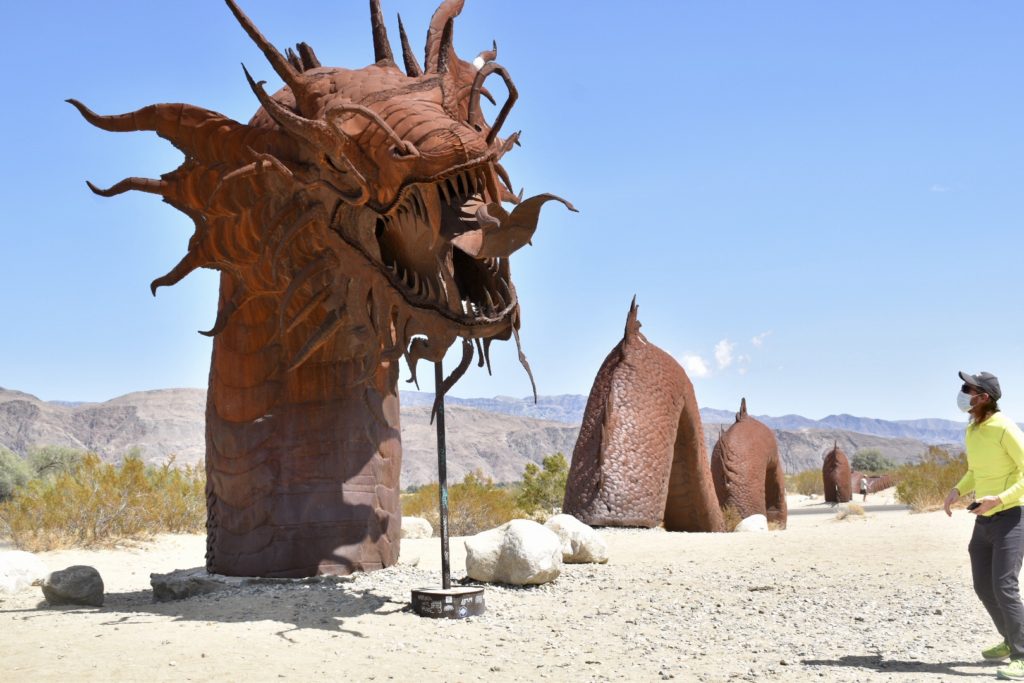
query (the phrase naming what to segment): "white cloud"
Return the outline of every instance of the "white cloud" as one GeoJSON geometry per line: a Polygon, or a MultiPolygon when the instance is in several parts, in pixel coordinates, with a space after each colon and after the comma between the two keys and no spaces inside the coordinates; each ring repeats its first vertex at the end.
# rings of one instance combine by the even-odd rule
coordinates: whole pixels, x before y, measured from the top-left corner
{"type": "Polygon", "coordinates": [[[715,345],[714,351],[714,355],[719,369],[723,369],[732,364],[733,360],[732,352],[736,345],[727,339],[723,339],[715,345]]]}
{"type": "Polygon", "coordinates": [[[690,376],[699,378],[708,376],[711,373],[707,363],[700,355],[684,355],[682,358],[682,363],[685,369],[690,376]]]}
{"type": "Polygon", "coordinates": [[[740,375],[744,375],[748,372],[748,368],[744,367],[741,367],[737,370],[740,375]]]}
{"type": "Polygon", "coordinates": [[[752,338],[751,342],[754,347],[760,348],[763,344],[765,339],[772,334],[772,331],[767,331],[759,334],[752,338]]]}
{"type": "Polygon", "coordinates": [[[929,189],[930,192],[937,193],[944,193],[950,191],[949,187],[939,184],[933,184],[929,189]]]}

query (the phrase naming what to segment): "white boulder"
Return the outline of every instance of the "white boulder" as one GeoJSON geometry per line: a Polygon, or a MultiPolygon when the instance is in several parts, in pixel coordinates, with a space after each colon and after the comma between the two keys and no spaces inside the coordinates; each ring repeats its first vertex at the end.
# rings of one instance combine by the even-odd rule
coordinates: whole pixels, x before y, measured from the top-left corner
{"type": "Polygon", "coordinates": [[[0,551],[0,593],[13,594],[32,586],[34,582],[41,582],[50,571],[36,555],[27,552],[14,550],[15,551],[0,551]]]}
{"type": "Polygon", "coordinates": [[[547,520],[544,526],[557,534],[562,544],[562,560],[566,563],[606,563],[608,559],[608,552],[607,545],[599,533],[591,527],[568,514],[558,514],[547,520]]]}
{"type": "Polygon", "coordinates": [[[517,519],[491,530],[482,532],[465,540],[467,573],[470,578],[483,582],[495,582],[519,585],[546,583],[555,579],[560,574],[562,565],[562,543],[557,534],[534,521],[517,519]]]}
{"type": "Polygon", "coordinates": [[[755,514],[743,519],[736,527],[734,531],[741,532],[766,532],[769,530],[766,515],[755,514]]]}
{"type": "Polygon", "coordinates": [[[401,537],[410,539],[431,538],[433,535],[433,528],[429,521],[420,517],[404,517],[403,515],[401,525],[401,537]]]}

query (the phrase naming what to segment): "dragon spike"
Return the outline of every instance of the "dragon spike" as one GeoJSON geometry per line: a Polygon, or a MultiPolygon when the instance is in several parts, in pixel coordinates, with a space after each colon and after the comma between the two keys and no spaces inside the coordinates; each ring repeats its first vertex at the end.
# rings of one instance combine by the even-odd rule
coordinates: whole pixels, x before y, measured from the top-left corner
{"type": "Polygon", "coordinates": [[[431,19],[427,34],[426,43],[425,68],[426,72],[442,73],[439,63],[443,45],[446,51],[453,51],[451,33],[449,33],[448,40],[444,41],[444,33],[449,22],[461,13],[465,0],[443,0],[431,19]]]}
{"type": "Polygon", "coordinates": [[[627,318],[624,335],[627,338],[635,334],[639,331],[641,324],[638,320],[638,306],[636,302],[636,296],[634,293],[627,318]]]}
{"type": "Polygon", "coordinates": [[[474,353],[474,347],[472,342],[468,338],[464,338],[462,344],[462,357],[458,365],[446,379],[444,379],[440,387],[436,388],[435,399],[433,403],[430,418],[430,424],[432,424],[445,395],[457,382],[465,373],[471,364],[474,353]]]}
{"type": "Polygon", "coordinates": [[[536,385],[530,365],[523,351],[519,331],[517,326],[513,323],[512,329],[518,353],[520,363],[525,370],[529,378],[531,385],[535,405],[538,401],[538,398],[536,385]]]}
{"type": "Polygon", "coordinates": [[[290,48],[286,48],[286,57],[289,63],[297,72],[301,72],[303,69],[301,61],[298,55],[290,48]]]}
{"type": "Polygon", "coordinates": [[[206,131],[219,130],[225,127],[233,130],[247,127],[213,111],[187,104],[162,104],[150,105],[128,113],[113,115],[99,115],[77,100],[65,100],[75,107],[87,122],[103,130],[111,132],[153,131],[189,156],[208,156],[214,144],[211,137],[206,131]]]}
{"type": "Polygon", "coordinates": [[[85,181],[91,191],[100,196],[107,197],[112,197],[132,190],[161,195],[162,197],[169,184],[165,181],[146,178],[131,177],[124,179],[107,189],[103,189],[99,188],[90,181],[85,181]]]}
{"type": "Polygon", "coordinates": [[[410,77],[418,77],[422,75],[423,71],[418,62],[412,50],[400,16],[398,14],[398,22],[403,54],[403,58],[407,75],[410,77]]]}
{"type": "Polygon", "coordinates": [[[338,310],[330,312],[324,319],[321,325],[289,363],[288,370],[293,371],[331,339],[344,323],[344,317],[338,310]]]}
{"type": "Polygon", "coordinates": [[[200,330],[199,334],[209,337],[213,337],[223,331],[232,315],[237,311],[237,304],[233,301],[229,301],[226,305],[219,310],[213,326],[210,330],[200,330]]]}
{"type": "Polygon", "coordinates": [[[493,340],[490,338],[486,338],[483,343],[484,347],[484,357],[486,364],[487,371],[489,376],[492,374],[490,357],[489,354],[490,346],[493,340]]]}
{"type": "Polygon", "coordinates": [[[302,87],[299,75],[287,58],[278,51],[261,33],[255,25],[241,10],[233,0],[225,0],[229,8],[244,30],[264,54],[275,71],[287,85],[291,88],[297,99],[302,87]]]}
{"type": "Polygon", "coordinates": [[[190,251],[166,274],[152,281],[150,287],[152,295],[155,296],[159,287],[175,285],[196,269],[204,266],[196,251],[190,251]]]}
{"type": "Polygon", "coordinates": [[[297,43],[298,52],[302,60],[302,64],[305,70],[316,68],[320,68],[321,64],[311,46],[304,42],[297,43]]]}
{"type": "Polygon", "coordinates": [[[380,4],[380,0],[370,0],[370,12],[374,46],[374,59],[376,63],[387,62],[394,64],[394,60],[380,4]]]}
{"type": "Polygon", "coordinates": [[[437,73],[444,74],[449,71],[449,67],[452,56],[452,39],[454,22],[450,19],[445,25],[441,37],[441,46],[437,63],[437,73]]]}

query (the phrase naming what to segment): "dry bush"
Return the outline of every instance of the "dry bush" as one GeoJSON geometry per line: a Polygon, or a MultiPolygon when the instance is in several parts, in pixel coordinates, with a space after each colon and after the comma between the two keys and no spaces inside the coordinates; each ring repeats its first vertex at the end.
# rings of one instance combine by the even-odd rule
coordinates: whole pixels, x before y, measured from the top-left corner
{"type": "Polygon", "coordinates": [[[854,516],[865,517],[865,510],[860,504],[853,502],[848,502],[839,505],[837,510],[836,517],[837,520],[841,520],[854,516]]]}
{"type": "Polygon", "coordinates": [[[787,491],[797,493],[803,495],[813,495],[811,494],[823,495],[824,491],[824,485],[822,473],[820,469],[807,469],[786,477],[786,487],[787,491]]]}
{"type": "Polygon", "coordinates": [[[31,481],[0,506],[0,535],[10,537],[18,548],[35,551],[64,547],[105,545],[124,539],[139,539],[163,532],[199,532],[205,527],[205,477],[201,466],[174,469],[172,461],[159,468],[147,467],[138,456],[127,456],[120,465],[105,463],[95,454],[87,454],[74,469],[31,481]]]}
{"type": "MultiPolygon", "coordinates": [[[[513,519],[530,516],[517,507],[515,492],[497,485],[489,478],[477,471],[466,475],[462,482],[450,486],[448,491],[449,521],[449,534],[453,536],[467,536],[498,526],[513,519]]],[[[415,493],[402,495],[402,511],[404,516],[417,516],[428,520],[436,531],[440,531],[439,508],[439,484],[433,483],[419,488],[415,493]]]]}
{"type": "Polygon", "coordinates": [[[733,532],[742,520],[742,518],[737,508],[731,505],[726,505],[721,507],[724,524],[726,532],[733,532]]]}
{"type": "Polygon", "coordinates": [[[955,456],[938,447],[932,446],[919,463],[902,466],[895,474],[897,480],[896,495],[899,500],[908,505],[915,511],[924,511],[937,509],[941,507],[947,495],[967,470],[966,453],[961,453],[955,456]]]}

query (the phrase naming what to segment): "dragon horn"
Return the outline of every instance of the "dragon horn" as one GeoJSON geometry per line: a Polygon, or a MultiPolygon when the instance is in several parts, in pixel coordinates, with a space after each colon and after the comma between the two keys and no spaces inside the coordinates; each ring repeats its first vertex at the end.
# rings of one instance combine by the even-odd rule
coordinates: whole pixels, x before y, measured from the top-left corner
{"type": "Polygon", "coordinates": [[[275,71],[297,96],[302,89],[298,74],[285,56],[280,53],[261,33],[250,19],[244,14],[233,0],[225,0],[229,8],[247,34],[262,51],[275,71]]]}
{"type": "Polygon", "coordinates": [[[423,71],[413,53],[406,33],[400,15],[398,15],[398,22],[403,53],[403,59],[408,77],[417,77],[422,75],[423,71]]]}
{"type": "Polygon", "coordinates": [[[243,64],[246,78],[251,88],[266,111],[284,130],[309,142],[323,146],[328,145],[331,137],[324,124],[318,121],[310,120],[296,114],[269,96],[262,87],[263,81],[255,82],[243,64]]]}
{"type": "Polygon", "coordinates": [[[393,64],[394,60],[386,28],[381,9],[380,0],[370,0],[370,10],[374,47],[374,58],[376,63],[385,62],[389,62],[393,64]]]}
{"type": "MultiPolygon", "coordinates": [[[[444,40],[444,34],[448,23],[461,13],[465,0],[443,0],[431,19],[427,34],[426,43],[425,68],[426,72],[432,72],[441,73],[440,62],[441,55],[452,51],[450,29],[447,41],[444,40]]],[[[446,55],[446,63],[449,61],[446,55]]]]}

